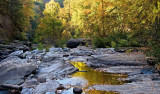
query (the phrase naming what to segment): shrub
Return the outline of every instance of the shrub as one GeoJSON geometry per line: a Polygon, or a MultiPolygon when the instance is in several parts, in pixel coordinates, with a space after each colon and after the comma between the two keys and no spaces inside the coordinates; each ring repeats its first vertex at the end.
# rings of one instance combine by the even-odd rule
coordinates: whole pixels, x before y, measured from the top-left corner
{"type": "Polygon", "coordinates": [[[38,48],[39,50],[43,50],[44,49],[44,45],[42,43],[38,43],[38,48]]]}

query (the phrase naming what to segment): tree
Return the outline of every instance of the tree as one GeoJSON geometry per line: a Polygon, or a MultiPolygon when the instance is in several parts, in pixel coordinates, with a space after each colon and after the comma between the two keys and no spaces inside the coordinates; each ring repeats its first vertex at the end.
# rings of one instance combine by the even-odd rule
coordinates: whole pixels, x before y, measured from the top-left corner
{"type": "Polygon", "coordinates": [[[50,2],[46,4],[44,12],[43,11],[44,16],[41,20],[40,24],[38,26],[36,33],[37,40],[43,42],[47,42],[51,43],[55,42],[59,39],[60,39],[61,34],[62,30],[62,24],[60,20],[59,19],[58,15],[60,7],[60,5],[52,0],[50,2]]]}

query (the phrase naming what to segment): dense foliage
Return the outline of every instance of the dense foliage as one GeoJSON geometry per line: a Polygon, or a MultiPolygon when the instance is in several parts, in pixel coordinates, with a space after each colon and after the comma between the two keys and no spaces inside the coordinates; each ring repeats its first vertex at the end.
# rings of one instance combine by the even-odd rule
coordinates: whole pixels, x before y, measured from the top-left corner
{"type": "Polygon", "coordinates": [[[160,55],[160,0],[63,0],[48,0],[4,0],[0,2],[0,10],[1,14],[5,15],[9,15],[13,21],[16,27],[20,31],[28,31],[29,36],[31,41],[46,43],[56,43],[57,47],[63,45],[68,39],[73,38],[85,37],[86,38],[91,38],[95,47],[136,47],[143,46],[150,49],[147,51],[148,55],[156,57],[159,62],[160,55]]]}
{"type": "MultiPolygon", "coordinates": [[[[13,22],[15,27],[14,30],[16,32],[8,32],[6,33],[10,33],[8,37],[10,37],[12,39],[14,37],[20,37],[15,35],[20,31],[20,32],[24,31],[25,32],[29,31],[30,27],[29,29],[30,25],[30,18],[32,18],[34,14],[33,13],[33,9],[32,11],[33,5],[33,1],[31,0],[1,0],[0,3],[0,14],[4,15],[5,16],[9,16],[9,17],[12,21],[13,22]]],[[[22,36],[24,35],[19,35],[22,36]]]]}

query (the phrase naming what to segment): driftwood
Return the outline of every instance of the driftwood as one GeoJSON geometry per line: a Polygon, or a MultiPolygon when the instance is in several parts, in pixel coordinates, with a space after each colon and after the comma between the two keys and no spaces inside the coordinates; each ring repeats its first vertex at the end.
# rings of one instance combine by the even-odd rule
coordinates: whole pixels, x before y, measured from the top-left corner
{"type": "Polygon", "coordinates": [[[21,91],[22,90],[22,86],[15,85],[9,84],[1,84],[0,87],[3,89],[12,89],[21,91]]]}

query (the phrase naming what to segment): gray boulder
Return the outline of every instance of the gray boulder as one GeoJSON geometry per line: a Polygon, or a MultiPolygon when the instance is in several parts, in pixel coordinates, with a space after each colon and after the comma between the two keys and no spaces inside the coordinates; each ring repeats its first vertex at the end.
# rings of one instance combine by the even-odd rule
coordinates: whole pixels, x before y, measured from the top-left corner
{"type": "Polygon", "coordinates": [[[52,80],[50,81],[49,81],[45,83],[41,83],[38,85],[33,93],[34,94],[44,94],[48,92],[56,92],[56,91],[60,84],[56,81],[52,80]]]}
{"type": "Polygon", "coordinates": [[[0,75],[0,84],[21,84],[23,81],[24,77],[30,74],[37,69],[37,66],[33,64],[29,63],[25,63],[28,61],[23,61],[23,60],[15,56],[7,58],[6,59],[1,61],[0,64],[0,72],[1,70],[0,75]]]}

